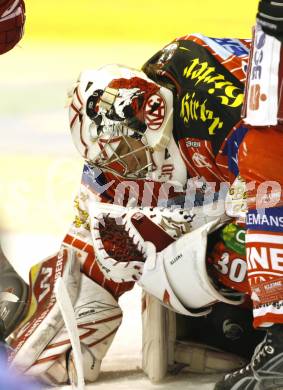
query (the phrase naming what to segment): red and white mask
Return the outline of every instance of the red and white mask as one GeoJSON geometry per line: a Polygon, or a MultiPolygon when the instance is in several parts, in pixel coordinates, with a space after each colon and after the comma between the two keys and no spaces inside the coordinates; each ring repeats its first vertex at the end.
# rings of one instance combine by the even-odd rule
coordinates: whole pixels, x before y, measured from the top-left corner
{"type": "Polygon", "coordinates": [[[173,120],[173,96],[170,90],[160,86],[151,80],[141,71],[117,65],[107,65],[97,70],[83,71],[72,93],[72,101],[70,105],[70,126],[74,142],[81,155],[87,160],[104,170],[129,179],[153,179],[157,181],[166,181],[165,177],[162,178],[161,168],[166,158],[165,151],[173,143],[178,150],[172,138],[173,120]]]}

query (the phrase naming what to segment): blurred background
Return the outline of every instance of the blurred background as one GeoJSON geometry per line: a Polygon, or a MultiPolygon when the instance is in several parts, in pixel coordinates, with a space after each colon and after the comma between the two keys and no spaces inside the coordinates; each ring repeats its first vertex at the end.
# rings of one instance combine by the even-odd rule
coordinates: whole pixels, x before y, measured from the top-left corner
{"type": "MultiPolygon", "coordinates": [[[[0,224],[3,231],[1,235],[4,252],[25,279],[31,265],[57,250],[72,218],[72,202],[79,185],[83,162],[73,146],[69,133],[66,103],[66,94],[82,69],[100,66],[107,63],[125,64],[139,68],[153,54],[176,37],[195,32],[217,37],[250,37],[258,0],[238,0],[233,2],[225,0],[173,0],[144,0],[140,2],[129,0],[109,0],[105,1],[91,0],[26,0],[26,25],[24,38],[12,51],[0,57],[0,181],[0,224]]],[[[135,354],[137,349],[136,336],[140,329],[138,292],[134,291],[124,298],[130,307],[126,310],[132,317],[125,316],[124,329],[131,325],[135,330],[132,337],[128,334],[126,344],[135,354]]],[[[117,343],[116,352],[121,350],[121,345],[117,343]]]]}

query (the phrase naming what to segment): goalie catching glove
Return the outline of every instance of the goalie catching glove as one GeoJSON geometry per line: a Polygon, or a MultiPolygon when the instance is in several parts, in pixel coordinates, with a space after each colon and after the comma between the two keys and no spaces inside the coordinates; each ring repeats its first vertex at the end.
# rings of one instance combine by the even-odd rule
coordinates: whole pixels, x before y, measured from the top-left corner
{"type": "Polygon", "coordinates": [[[90,216],[95,212],[95,216],[91,217],[93,242],[97,260],[102,270],[112,279],[116,281],[125,281],[136,280],[143,289],[156,297],[170,309],[185,315],[198,316],[207,314],[210,310],[210,306],[216,302],[221,301],[232,304],[238,304],[242,302],[242,297],[237,294],[233,297],[228,298],[218,290],[208,276],[206,266],[206,251],[208,235],[222,226],[228,219],[224,213],[219,216],[207,216],[202,207],[196,207],[191,210],[162,208],[126,208],[114,205],[103,204],[94,202],[90,209],[90,216]]]}

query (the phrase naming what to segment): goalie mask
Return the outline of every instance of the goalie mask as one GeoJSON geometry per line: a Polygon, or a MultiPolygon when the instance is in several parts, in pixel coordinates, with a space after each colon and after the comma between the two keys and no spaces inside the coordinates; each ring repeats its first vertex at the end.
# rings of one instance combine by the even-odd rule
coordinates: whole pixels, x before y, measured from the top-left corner
{"type": "Polygon", "coordinates": [[[106,172],[110,172],[127,179],[149,179],[164,182],[170,179],[184,184],[186,180],[186,169],[174,140],[171,135],[173,126],[173,99],[172,92],[166,88],[160,86],[151,80],[141,71],[117,65],[107,65],[99,69],[82,72],[72,94],[72,101],[70,105],[70,126],[74,142],[81,155],[89,162],[99,167],[106,172]],[[168,177],[168,168],[171,162],[172,168],[168,177]],[[165,170],[167,166],[167,176],[165,170]]]}

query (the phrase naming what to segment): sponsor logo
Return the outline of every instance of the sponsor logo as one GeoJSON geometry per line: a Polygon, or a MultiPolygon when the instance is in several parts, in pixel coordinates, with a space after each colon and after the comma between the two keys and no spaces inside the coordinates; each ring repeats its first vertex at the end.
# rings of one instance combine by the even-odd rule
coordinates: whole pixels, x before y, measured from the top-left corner
{"type": "MultiPolygon", "coordinates": [[[[174,102],[176,114],[174,118],[176,128],[180,129],[177,138],[187,138],[191,140],[205,140],[211,142],[211,148],[213,155],[217,154],[225,138],[239,118],[244,95],[243,90],[243,83],[240,81],[213,56],[207,55],[207,50],[201,47],[198,43],[190,41],[184,41],[182,44],[188,51],[180,50],[177,58],[174,57],[174,63],[180,79],[180,97],[174,102]]],[[[221,47],[214,42],[213,46],[221,47]]],[[[224,49],[223,52],[227,53],[224,49]]]]}
{"type": "Polygon", "coordinates": [[[283,272],[283,248],[276,248],[264,247],[261,243],[262,247],[251,246],[246,248],[248,268],[250,271],[255,270],[263,270],[267,275],[269,272],[276,271],[283,272]]]}
{"type": "Polygon", "coordinates": [[[253,57],[252,77],[252,80],[259,79],[261,79],[262,69],[262,68],[261,64],[264,56],[263,49],[264,46],[266,41],[266,36],[264,32],[261,32],[255,41],[255,49],[253,57]]]}
{"type": "Polygon", "coordinates": [[[50,280],[52,273],[52,268],[50,267],[43,267],[41,271],[41,275],[43,275],[43,278],[40,283],[40,288],[43,290],[39,296],[38,302],[41,302],[44,297],[50,292],[51,288],[50,284],[50,280]]]}
{"type": "Polygon", "coordinates": [[[83,305],[76,308],[75,311],[76,317],[82,318],[88,316],[93,315],[93,314],[97,315],[103,312],[112,311],[118,308],[119,307],[109,304],[107,304],[101,301],[90,301],[83,305]]]}
{"type": "Polygon", "coordinates": [[[263,101],[264,101],[268,98],[267,97],[265,94],[261,94],[260,91],[260,85],[258,84],[254,84],[256,85],[251,85],[250,89],[250,93],[249,108],[254,111],[258,110],[259,108],[260,100],[263,101]]]}
{"type": "Polygon", "coordinates": [[[201,143],[197,141],[194,141],[189,140],[185,141],[187,147],[198,148],[201,146],[201,143]]]}
{"type": "Polygon", "coordinates": [[[209,38],[214,41],[220,45],[225,49],[234,55],[238,57],[244,57],[248,55],[248,51],[246,47],[239,41],[233,39],[227,38],[209,38]]]}
{"type": "Polygon", "coordinates": [[[272,208],[267,208],[262,211],[253,210],[249,211],[246,217],[246,222],[248,229],[259,230],[278,232],[283,232],[283,207],[274,207],[272,208]]]}
{"type": "Polygon", "coordinates": [[[282,227],[283,229],[283,216],[275,216],[263,214],[258,213],[260,214],[248,214],[247,217],[247,225],[250,227],[255,227],[252,225],[260,225],[261,227],[265,225],[270,226],[278,227],[282,227]]]}
{"type": "Polygon", "coordinates": [[[222,105],[234,108],[242,105],[244,95],[242,90],[238,87],[233,84],[233,82],[226,80],[224,75],[216,72],[216,66],[209,66],[208,62],[206,61],[201,62],[199,58],[194,58],[196,59],[191,60],[191,64],[186,66],[183,71],[184,78],[188,78],[194,81],[195,85],[206,84],[209,88],[207,93],[211,95],[214,94],[216,98],[220,101],[222,105]]]}
{"type": "Polygon", "coordinates": [[[183,257],[183,256],[184,255],[180,254],[176,256],[171,260],[170,259],[170,264],[173,265],[183,257]]]}
{"type": "Polygon", "coordinates": [[[181,107],[180,116],[183,120],[186,125],[191,121],[195,121],[200,120],[205,123],[208,127],[208,131],[209,135],[215,135],[215,132],[223,127],[223,122],[219,116],[212,110],[208,109],[206,98],[202,101],[197,98],[195,92],[191,93],[186,93],[182,99],[181,103],[181,107]]]}
{"type": "MultiPolygon", "coordinates": [[[[58,278],[61,277],[63,268],[64,254],[63,252],[59,252],[58,257],[58,259],[56,263],[55,273],[54,284],[55,284],[58,278]]],[[[63,251],[66,252],[67,255],[67,251],[63,251]]]]}
{"type": "Polygon", "coordinates": [[[280,281],[276,282],[274,282],[269,284],[269,285],[264,286],[264,289],[268,291],[269,290],[276,288],[281,288],[282,284],[282,282],[280,281]]]}
{"type": "MultiPolygon", "coordinates": [[[[52,288],[55,284],[57,280],[62,274],[64,262],[64,251],[58,254],[55,265],[52,264],[53,258],[45,263],[48,265],[49,264],[50,266],[43,266],[38,277],[38,281],[35,284],[35,290],[39,289],[40,292],[38,296],[38,300],[39,304],[53,289],[52,288]],[[36,285],[38,282],[38,287],[36,285]]],[[[54,294],[54,292],[51,293],[54,294]]]]}
{"type": "Polygon", "coordinates": [[[282,306],[282,289],[283,281],[282,277],[277,277],[276,280],[271,281],[267,280],[268,281],[263,281],[252,287],[253,294],[252,298],[254,301],[254,307],[256,308],[263,307],[267,307],[271,305],[278,311],[282,306]]]}
{"type": "Polygon", "coordinates": [[[259,35],[256,37],[254,45],[254,51],[252,59],[251,75],[251,79],[252,83],[249,90],[249,102],[248,102],[250,110],[255,111],[259,109],[260,101],[265,101],[267,98],[266,94],[261,93],[260,83],[254,83],[252,82],[256,80],[260,82],[262,75],[262,62],[264,58],[264,53],[263,48],[265,44],[266,40],[266,36],[264,32],[259,32],[259,35]]]}

